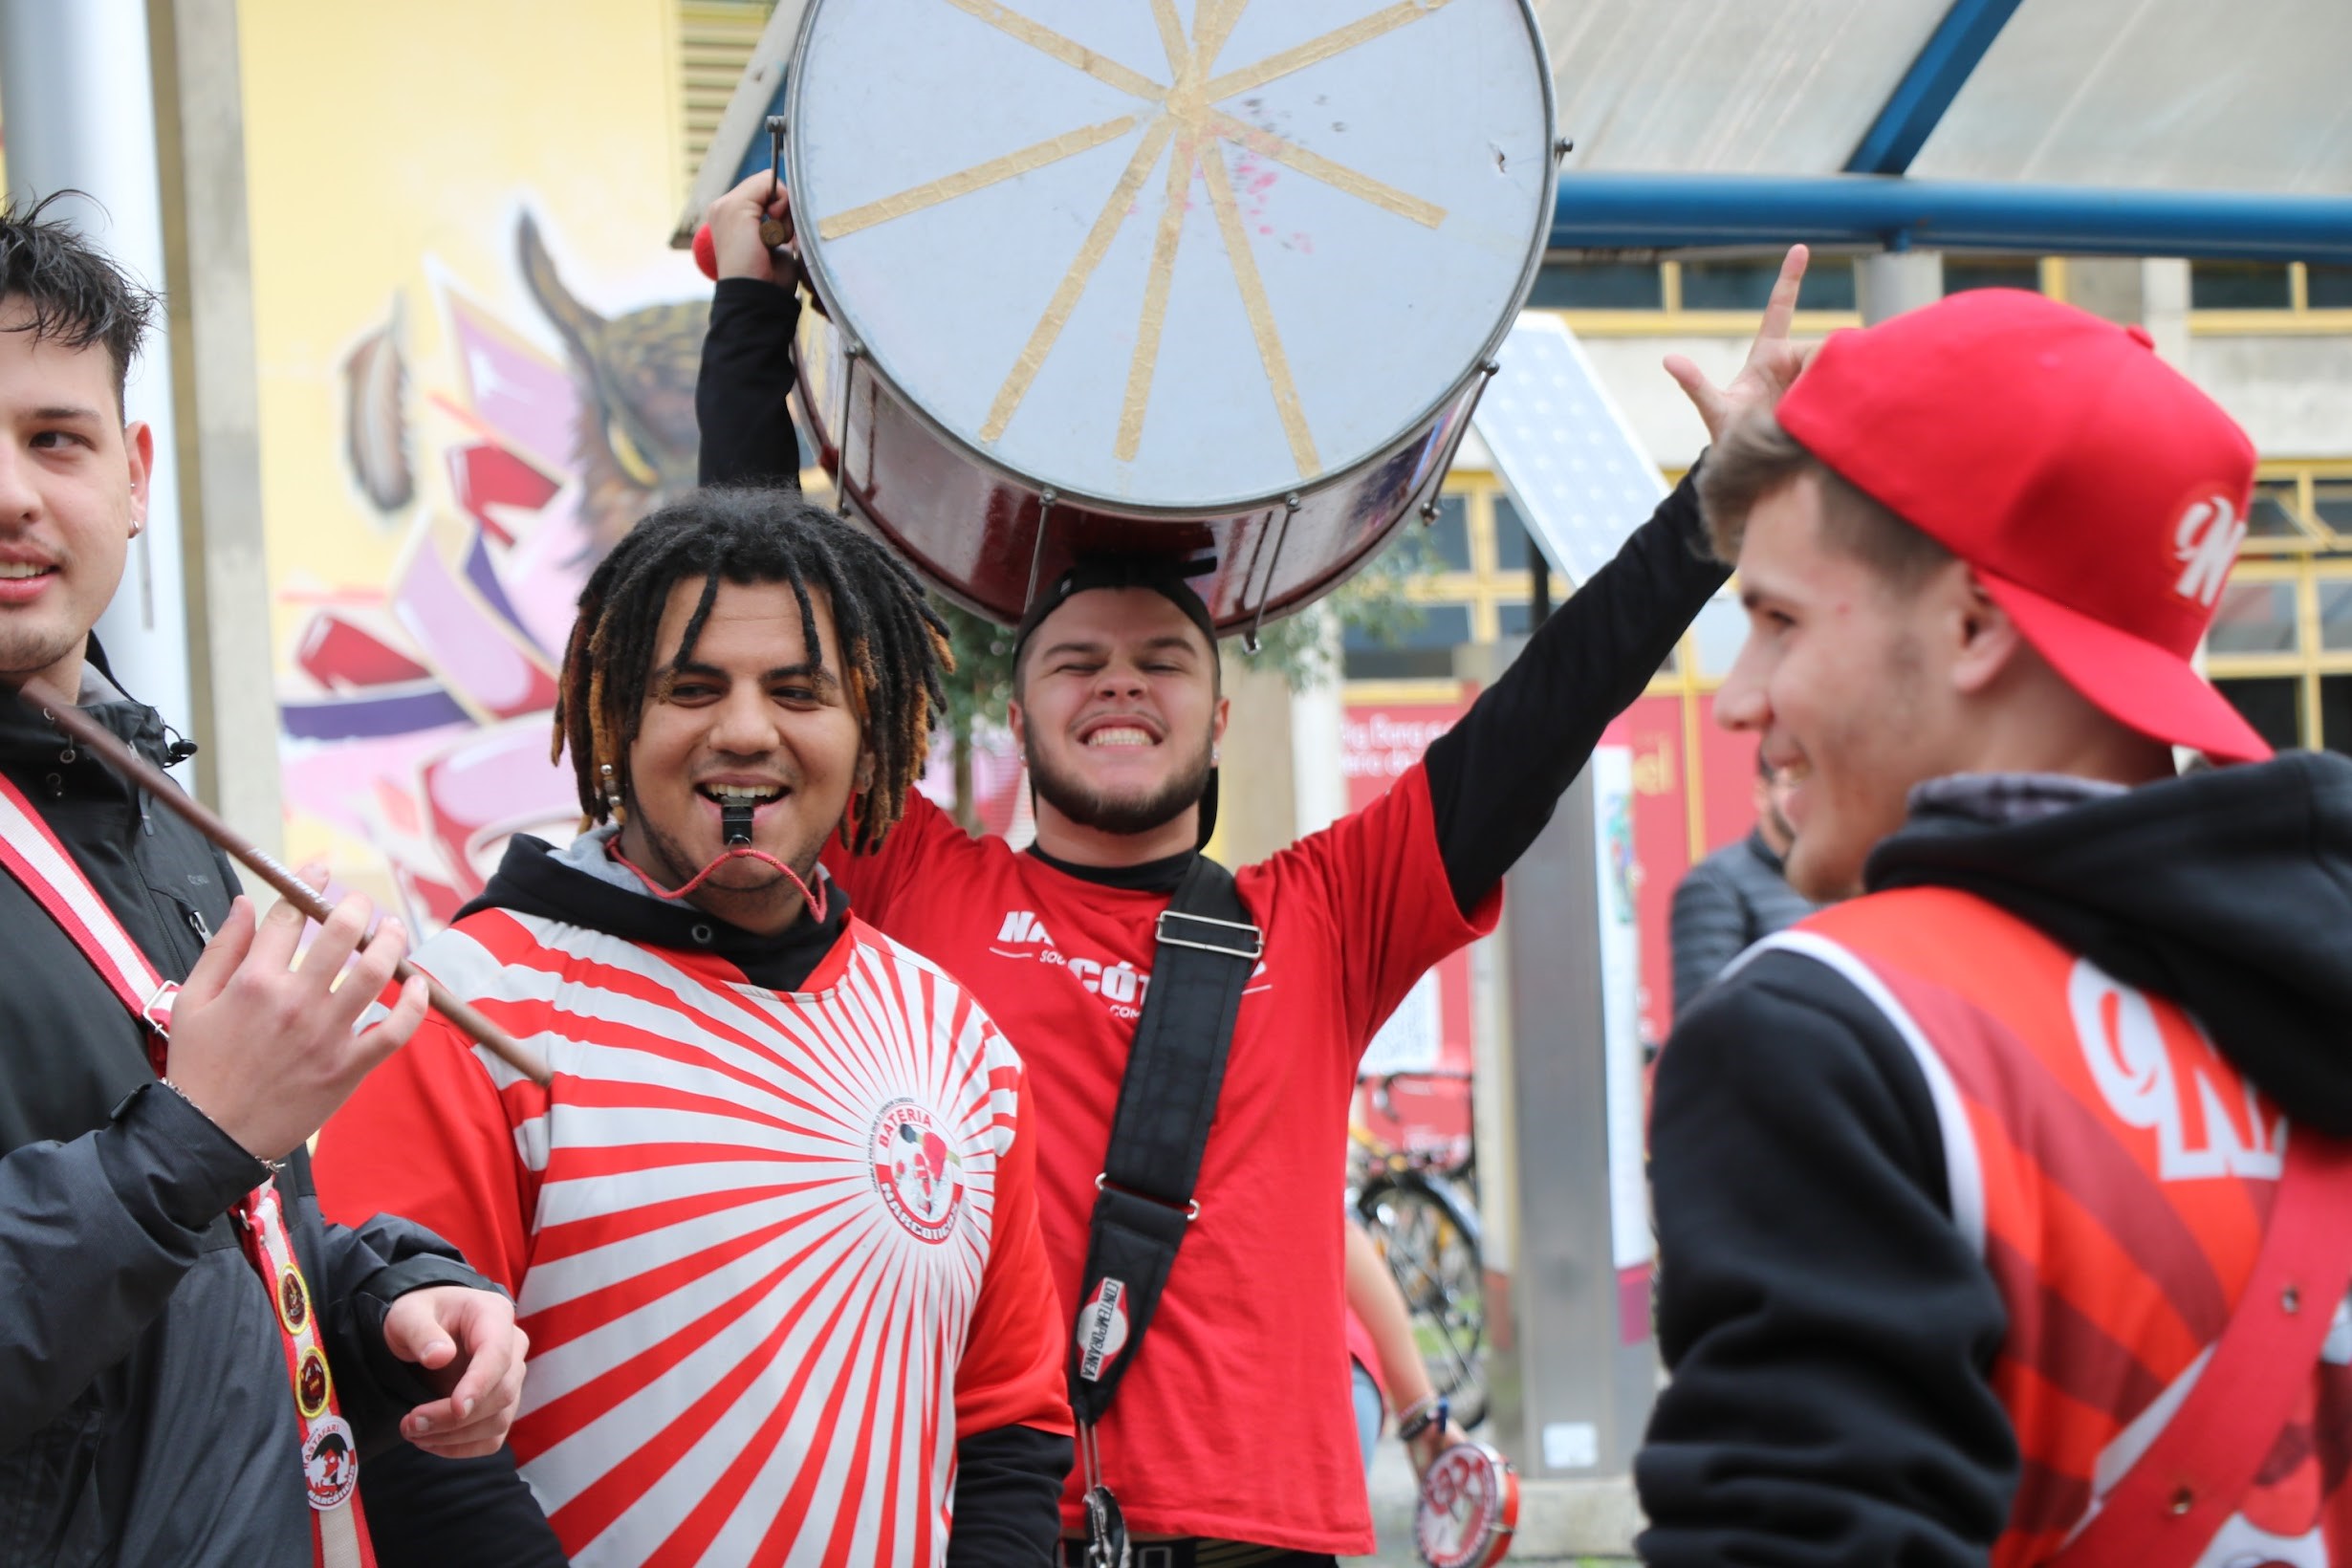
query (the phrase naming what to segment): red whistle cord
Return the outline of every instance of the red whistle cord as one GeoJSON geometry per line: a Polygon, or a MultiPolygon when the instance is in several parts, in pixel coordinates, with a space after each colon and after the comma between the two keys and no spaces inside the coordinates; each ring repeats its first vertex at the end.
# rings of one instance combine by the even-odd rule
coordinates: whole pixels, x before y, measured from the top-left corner
{"type": "Polygon", "coordinates": [[[823,889],[824,880],[820,872],[818,888],[814,893],[790,865],[769,852],[747,846],[733,846],[715,858],[675,891],[664,889],[621,852],[616,841],[606,847],[613,860],[636,875],[649,892],[666,902],[684,899],[724,863],[739,858],[760,860],[779,870],[798,887],[814,920],[821,924],[825,918],[827,904],[823,889]]]}

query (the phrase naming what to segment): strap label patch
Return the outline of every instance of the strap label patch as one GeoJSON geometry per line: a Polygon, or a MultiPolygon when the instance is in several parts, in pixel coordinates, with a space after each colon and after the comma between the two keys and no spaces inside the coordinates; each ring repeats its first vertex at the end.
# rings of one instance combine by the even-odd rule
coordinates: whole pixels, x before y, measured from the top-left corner
{"type": "Polygon", "coordinates": [[[1116,1359],[1128,1340],[1129,1319],[1123,1301],[1126,1287],[1116,1277],[1105,1277],[1077,1316],[1076,1337],[1081,1351],[1079,1376],[1089,1382],[1099,1382],[1107,1363],[1116,1359]]]}

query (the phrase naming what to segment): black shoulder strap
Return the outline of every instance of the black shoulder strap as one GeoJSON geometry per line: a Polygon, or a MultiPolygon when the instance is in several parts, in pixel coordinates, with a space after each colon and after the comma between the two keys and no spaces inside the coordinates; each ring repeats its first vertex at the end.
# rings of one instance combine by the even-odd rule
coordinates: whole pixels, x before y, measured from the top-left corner
{"type": "Polygon", "coordinates": [[[1069,1372],[1070,1397],[1079,1423],[1100,1422],[1143,1338],[1187,1227],[1199,1212],[1191,1201],[1226,1069],[1240,1000],[1263,949],[1262,933],[1249,919],[1230,872],[1203,855],[1189,867],[1159,922],[1151,977],[1122,1083],[1096,1199],[1069,1372]]]}

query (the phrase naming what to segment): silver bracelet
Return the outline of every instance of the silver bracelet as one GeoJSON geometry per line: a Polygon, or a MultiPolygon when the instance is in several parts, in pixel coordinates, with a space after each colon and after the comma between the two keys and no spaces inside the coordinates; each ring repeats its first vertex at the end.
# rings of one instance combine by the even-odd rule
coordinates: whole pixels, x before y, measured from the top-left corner
{"type": "MultiPolygon", "coordinates": [[[[229,1136],[219,1125],[184,1089],[167,1077],[162,1077],[158,1080],[163,1087],[169,1090],[226,1137],[229,1136]]],[[[286,1159],[272,1160],[250,1156],[267,1168],[272,1178],[282,1173],[287,1163],[286,1159]]]]}

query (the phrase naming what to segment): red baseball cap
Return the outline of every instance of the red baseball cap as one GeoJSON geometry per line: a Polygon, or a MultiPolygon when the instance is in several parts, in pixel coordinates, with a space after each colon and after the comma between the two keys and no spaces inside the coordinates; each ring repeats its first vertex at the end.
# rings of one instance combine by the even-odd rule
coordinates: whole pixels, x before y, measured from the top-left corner
{"type": "Polygon", "coordinates": [[[2110,716],[2143,733],[2228,762],[2267,758],[2271,749],[2191,664],[2245,534],[2256,454],[2247,435],[2214,402],[2157,356],[2144,328],[2122,327],[2035,293],[1978,289],[1864,328],[1833,333],[1776,408],[1781,426],[1827,467],[1962,557],[2036,649],[2075,689],[2110,716]]]}

